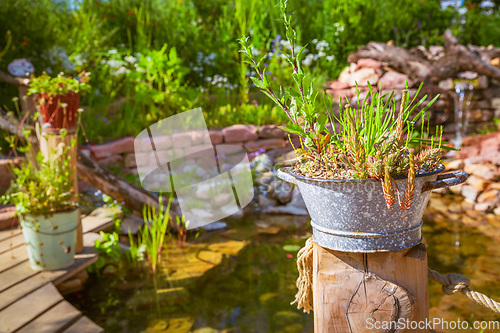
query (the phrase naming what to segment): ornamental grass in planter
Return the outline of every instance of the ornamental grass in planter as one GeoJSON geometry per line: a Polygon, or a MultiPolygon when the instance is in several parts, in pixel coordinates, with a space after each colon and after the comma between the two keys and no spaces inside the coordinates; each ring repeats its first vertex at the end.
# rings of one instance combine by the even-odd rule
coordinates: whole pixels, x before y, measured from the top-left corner
{"type": "Polygon", "coordinates": [[[396,112],[395,93],[384,95],[369,86],[369,93],[360,106],[339,105],[340,113],[335,115],[330,96],[323,93],[322,106],[318,101],[318,92],[314,91],[311,80],[307,80],[301,65],[301,55],[306,47],[297,48],[297,35],[291,24],[291,17],[286,14],[286,1],[281,0],[280,5],[290,52],[282,55],[292,67],[292,77],[297,87],[273,89],[270,79],[262,65],[266,55],[260,59],[255,59],[247,38],[240,39],[241,51],[258,75],[252,78],[254,84],[286,113],[291,123],[281,128],[300,137],[301,147],[295,147],[297,161],[294,167],[279,169],[278,177],[298,185],[311,217],[314,239],[318,245],[338,251],[359,252],[387,251],[408,248],[421,242],[421,217],[429,199],[431,189],[454,185],[465,181],[466,175],[461,172],[437,176],[445,168],[440,162],[442,148],[448,149],[441,140],[442,128],[438,128],[436,137],[426,138],[425,112],[438,97],[420,109],[427,96],[416,102],[416,96],[411,100],[408,90],[403,90],[400,112],[396,112]]]}
{"type": "Polygon", "coordinates": [[[67,77],[62,73],[52,78],[45,72],[40,76],[30,80],[30,87],[28,91],[29,95],[34,94],[37,96],[37,100],[43,122],[50,124],[51,130],[55,131],[61,129],[72,129],[76,127],[78,118],[77,111],[79,107],[81,93],[88,91],[91,87],[88,83],[90,79],[90,73],[83,72],[79,74],[79,78],[67,77]]]}
{"type": "Polygon", "coordinates": [[[36,270],[55,270],[70,266],[74,263],[76,235],[79,219],[78,204],[74,199],[75,195],[73,188],[73,173],[70,167],[70,157],[67,153],[70,147],[61,144],[54,153],[55,158],[45,161],[42,154],[38,153],[34,159],[27,158],[21,166],[12,168],[15,178],[6,194],[1,198],[1,202],[15,205],[15,214],[19,219],[27,247],[31,267],[36,270]]]}

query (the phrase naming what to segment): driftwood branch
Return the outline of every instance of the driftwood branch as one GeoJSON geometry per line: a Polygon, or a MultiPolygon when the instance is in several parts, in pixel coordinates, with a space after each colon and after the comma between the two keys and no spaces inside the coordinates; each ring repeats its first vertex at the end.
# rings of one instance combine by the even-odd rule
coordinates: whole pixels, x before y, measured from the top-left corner
{"type": "Polygon", "coordinates": [[[14,77],[2,71],[0,71],[0,81],[3,81],[10,84],[20,86],[28,86],[29,82],[29,79],[25,78],[20,78],[14,77]]]}
{"type": "Polygon", "coordinates": [[[431,62],[415,53],[400,47],[377,42],[370,42],[348,57],[348,61],[352,63],[357,61],[362,58],[371,58],[385,63],[389,66],[400,72],[407,74],[412,80],[423,82],[437,82],[449,78],[455,77],[458,73],[466,71],[472,71],[481,75],[485,75],[494,79],[500,80],[500,69],[490,64],[488,60],[500,56],[500,49],[493,48],[485,49],[478,47],[469,46],[468,48],[458,43],[449,29],[443,35],[445,51],[445,55],[436,61],[431,62]]]}
{"type": "MultiPolygon", "coordinates": [[[[104,166],[100,164],[94,159],[85,155],[80,149],[77,156],[77,171],[80,178],[86,182],[119,202],[123,202],[128,207],[134,210],[141,212],[144,206],[154,206],[157,210],[158,206],[158,199],[149,192],[130,183],[121,177],[110,171],[104,166]]],[[[171,207],[171,215],[180,215],[173,204],[171,207]]]]}
{"type": "Polygon", "coordinates": [[[402,47],[394,46],[378,42],[371,42],[364,46],[359,48],[357,52],[349,55],[348,60],[351,63],[357,63],[360,58],[371,58],[386,63],[389,67],[393,68],[397,71],[407,74],[412,80],[419,81],[423,81],[430,76],[433,67],[429,61],[411,53],[402,47]]]}

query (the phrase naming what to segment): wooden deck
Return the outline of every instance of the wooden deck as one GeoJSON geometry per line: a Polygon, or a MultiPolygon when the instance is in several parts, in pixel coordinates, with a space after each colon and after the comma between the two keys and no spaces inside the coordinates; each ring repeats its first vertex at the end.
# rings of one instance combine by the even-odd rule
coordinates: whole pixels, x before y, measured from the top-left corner
{"type": "Polygon", "coordinates": [[[85,217],[81,220],[84,233],[84,250],[75,256],[75,263],[71,267],[56,271],[38,271],[32,270],[29,264],[27,251],[22,233],[19,229],[0,231],[0,333],[20,332],[55,333],[63,332],[94,333],[103,332],[103,329],[91,321],[64,299],[57,289],[57,285],[79,273],[98,259],[96,251],[92,248],[95,239],[99,237],[96,233],[112,225],[114,221],[110,218],[96,217],[85,217]]]}

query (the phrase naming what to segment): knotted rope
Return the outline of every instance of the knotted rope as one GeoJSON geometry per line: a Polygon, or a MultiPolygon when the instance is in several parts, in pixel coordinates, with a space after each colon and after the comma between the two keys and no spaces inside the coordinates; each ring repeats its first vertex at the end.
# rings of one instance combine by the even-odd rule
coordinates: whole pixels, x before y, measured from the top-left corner
{"type": "MultiPolygon", "coordinates": [[[[298,291],[292,304],[297,304],[297,308],[309,313],[313,308],[313,293],[312,289],[313,279],[313,236],[306,240],[305,246],[298,252],[297,263],[299,274],[296,284],[298,291]]],[[[470,279],[459,274],[452,273],[445,276],[433,270],[429,269],[428,274],[429,279],[442,285],[442,289],[445,294],[450,295],[460,292],[468,298],[485,307],[495,312],[500,314],[500,304],[487,296],[481,293],[471,290],[469,287],[471,283],[470,279]]]]}
{"type": "Polygon", "coordinates": [[[433,270],[429,269],[428,273],[429,279],[436,282],[441,284],[443,292],[448,295],[451,295],[455,293],[460,292],[468,298],[485,307],[488,308],[497,313],[500,314],[500,304],[487,296],[481,293],[471,290],[469,287],[471,283],[470,279],[459,274],[453,273],[449,274],[445,276],[433,270]]]}

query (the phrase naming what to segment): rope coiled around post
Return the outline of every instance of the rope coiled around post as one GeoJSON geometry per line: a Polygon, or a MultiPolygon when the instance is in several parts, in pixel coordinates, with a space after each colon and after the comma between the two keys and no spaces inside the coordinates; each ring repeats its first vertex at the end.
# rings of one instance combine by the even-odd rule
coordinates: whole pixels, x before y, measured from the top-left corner
{"type": "MultiPolygon", "coordinates": [[[[312,288],[313,282],[313,236],[306,240],[305,246],[298,252],[297,260],[297,264],[299,275],[296,284],[298,291],[292,304],[297,304],[297,308],[309,313],[313,308],[313,292],[312,288]]],[[[443,285],[442,289],[445,294],[450,295],[460,292],[468,298],[485,307],[490,309],[495,312],[500,314],[500,304],[487,296],[481,293],[471,290],[469,287],[471,283],[470,279],[459,274],[452,273],[445,276],[436,271],[429,269],[428,274],[429,279],[443,285]]]]}

